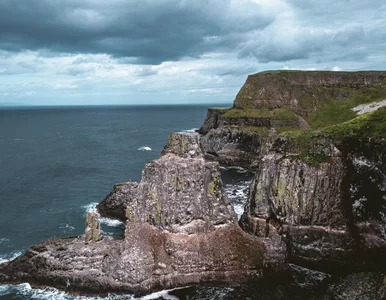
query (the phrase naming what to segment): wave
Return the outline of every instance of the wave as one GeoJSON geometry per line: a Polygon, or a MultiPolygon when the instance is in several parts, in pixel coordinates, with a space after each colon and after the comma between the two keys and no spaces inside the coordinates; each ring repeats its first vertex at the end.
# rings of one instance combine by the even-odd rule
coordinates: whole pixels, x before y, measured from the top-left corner
{"type": "Polygon", "coordinates": [[[11,261],[12,260],[13,260],[23,254],[24,251],[14,251],[8,254],[4,254],[0,255],[0,264],[11,261]]]}
{"type": "Polygon", "coordinates": [[[92,203],[90,203],[84,206],[83,206],[86,210],[85,217],[89,212],[93,212],[97,214],[98,215],[98,219],[101,224],[104,224],[108,226],[115,227],[119,227],[124,226],[124,223],[118,220],[101,217],[100,216],[98,212],[96,206],[99,204],[94,202],[92,203]]]}
{"type": "Polygon", "coordinates": [[[182,130],[182,132],[195,132],[200,129],[198,128],[191,128],[193,129],[182,130]]]}
{"type": "Polygon", "coordinates": [[[152,151],[152,149],[150,147],[146,146],[142,146],[138,148],[137,151],[152,151]]]}
{"type": "Polygon", "coordinates": [[[249,172],[248,170],[243,168],[239,166],[230,166],[228,167],[222,167],[223,170],[233,170],[237,172],[238,173],[245,173],[249,172]]]}
{"type": "Polygon", "coordinates": [[[106,297],[90,296],[81,296],[71,295],[63,291],[58,290],[54,288],[44,288],[46,289],[33,288],[27,283],[16,285],[0,285],[0,296],[10,295],[10,294],[14,295],[19,299],[33,299],[56,300],[130,300],[134,299],[149,300],[157,299],[174,300],[178,300],[179,298],[168,294],[169,292],[177,289],[165,290],[161,291],[150,294],[142,297],[134,297],[136,296],[131,294],[115,295],[110,295],[106,297]]]}
{"type": "Polygon", "coordinates": [[[249,181],[241,181],[236,184],[224,184],[224,189],[228,198],[230,201],[234,209],[237,214],[239,220],[244,211],[244,207],[247,200],[248,190],[251,181],[247,180],[249,181]]]}
{"type": "Polygon", "coordinates": [[[75,228],[75,227],[67,223],[66,224],[62,224],[62,225],[58,227],[61,229],[63,229],[64,233],[70,232],[76,229],[75,228]]]}
{"type": "Polygon", "coordinates": [[[7,243],[9,242],[9,239],[7,238],[0,238],[0,244],[7,243]]]}

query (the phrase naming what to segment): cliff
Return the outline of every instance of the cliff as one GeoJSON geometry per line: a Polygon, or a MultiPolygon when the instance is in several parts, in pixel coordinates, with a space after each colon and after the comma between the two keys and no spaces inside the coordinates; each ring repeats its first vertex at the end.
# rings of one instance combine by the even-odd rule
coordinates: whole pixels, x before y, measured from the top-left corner
{"type": "MultiPolygon", "coordinates": [[[[292,71],[268,71],[250,76],[236,97],[233,108],[216,113],[216,123],[212,128],[206,124],[202,141],[209,156],[225,165],[240,165],[255,170],[255,176],[251,184],[240,226],[247,232],[273,241],[282,240],[285,244],[285,249],[289,262],[330,273],[334,275],[362,271],[386,271],[385,257],[386,253],[386,161],[386,106],[386,72],[314,72],[292,71]],[[288,123],[297,118],[298,123],[288,123]]],[[[212,111],[208,111],[207,119],[211,119],[212,111]]]]}

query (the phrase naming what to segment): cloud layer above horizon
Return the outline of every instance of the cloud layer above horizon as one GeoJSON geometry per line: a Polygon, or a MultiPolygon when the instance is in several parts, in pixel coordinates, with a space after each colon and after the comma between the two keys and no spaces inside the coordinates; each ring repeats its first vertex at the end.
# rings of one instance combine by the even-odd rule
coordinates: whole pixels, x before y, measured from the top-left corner
{"type": "Polygon", "coordinates": [[[379,0],[362,1],[352,0],[333,1],[299,0],[127,0],[65,0],[61,1],[39,0],[2,0],[0,7],[0,104],[12,103],[37,104],[107,104],[231,102],[248,74],[270,69],[308,69],[337,70],[386,69],[386,4],[379,0]]]}

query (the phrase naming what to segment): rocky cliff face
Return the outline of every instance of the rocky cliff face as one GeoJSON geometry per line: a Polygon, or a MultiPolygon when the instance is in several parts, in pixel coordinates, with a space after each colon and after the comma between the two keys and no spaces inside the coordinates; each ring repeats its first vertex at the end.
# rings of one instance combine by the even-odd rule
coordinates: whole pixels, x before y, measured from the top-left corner
{"type": "Polygon", "coordinates": [[[125,234],[124,238],[101,237],[95,215],[91,214],[87,217],[86,235],[67,239],[53,239],[28,250],[26,254],[11,262],[0,265],[0,282],[28,282],[38,285],[48,285],[75,292],[100,293],[123,292],[141,294],[152,290],[204,282],[231,283],[262,278],[265,264],[269,264],[270,252],[259,239],[243,232],[237,223],[237,218],[223,190],[218,163],[205,160],[200,146],[199,135],[191,133],[175,133],[170,136],[169,141],[160,158],[146,165],[139,184],[131,183],[116,186],[114,190],[99,206],[99,211],[121,219],[127,218],[125,234]]]}
{"type": "Polygon", "coordinates": [[[270,71],[249,76],[236,98],[233,109],[216,116],[216,126],[209,130],[211,124],[205,124],[207,133],[202,140],[206,152],[211,154],[222,164],[229,165],[236,164],[255,169],[256,173],[250,188],[248,198],[240,224],[245,231],[270,241],[275,253],[286,253],[290,262],[332,273],[359,270],[386,270],[385,256],[386,252],[386,185],[385,160],[386,116],[383,111],[357,118],[352,109],[358,104],[386,99],[386,72],[294,72],[270,71]],[[285,114],[280,124],[272,122],[277,116],[276,111],[283,108],[288,109],[297,114],[299,124],[284,123],[293,120],[285,114]],[[248,132],[248,140],[231,132],[248,132]],[[246,156],[249,160],[241,161],[246,156]],[[232,121],[227,122],[231,115],[232,121]],[[316,130],[309,130],[310,126],[316,130]]]}
{"type": "Polygon", "coordinates": [[[271,153],[263,157],[251,187],[249,197],[241,223],[244,229],[259,236],[267,236],[271,230],[280,235],[287,245],[290,261],[311,267],[328,270],[341,266],[349,268],[386,267],[383,258],[386,253],[385,219],[386,187],[384,168],[385,140],[371,139],[361,140],[355,139],[331,140],[331,146],[320,147],[321,136],[313,139],[320,144],[316,148],[311,141],[306,148],[307,154],[296,149],[286,153],[283,149],[291,150],[291,146],[274,148],[271,153]],[[336,149],[333,151],[326,151],[326,149],[336,149]],[[325,150],[321,157],[321,149],[325,150]]]}

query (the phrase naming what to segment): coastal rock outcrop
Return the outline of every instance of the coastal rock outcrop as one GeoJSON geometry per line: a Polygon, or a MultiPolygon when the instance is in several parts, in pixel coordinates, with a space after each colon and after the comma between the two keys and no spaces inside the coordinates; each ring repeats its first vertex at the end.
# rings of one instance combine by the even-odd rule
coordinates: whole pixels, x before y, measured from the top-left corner
{"type": "Polygon", "coordinates": [[[265,265],[269,264],[270,253],[258,238],[243,232],[237,223],[237,218],[223,190],[218,163],[205,160],[200,146],[199,135],[195,133],[176,133],[171,135],[160,158],[146,165],[139,185],[132,183],[116,186],[115,191],[104,200],[103,207],[113,208],[114,213],[122,219],[121,212],[124,206],[127,220],[124,238],[116,238],[105,236],[101,240],[98,232],[99,228],[92,213],[88,215],[88,227],[85,235],[66,239],[52,239],[40,245],[30,248],[27,253],[10,262],[0,265],[0,282],[26,282],[33,284],[53,286],[67,291],[98,294],[109,293],[133,293],[140,294],[154,290],[204,282],[225,283],[229,284],[263,278],[265,265]]]}

